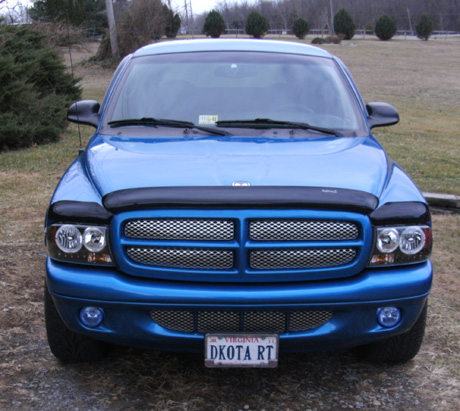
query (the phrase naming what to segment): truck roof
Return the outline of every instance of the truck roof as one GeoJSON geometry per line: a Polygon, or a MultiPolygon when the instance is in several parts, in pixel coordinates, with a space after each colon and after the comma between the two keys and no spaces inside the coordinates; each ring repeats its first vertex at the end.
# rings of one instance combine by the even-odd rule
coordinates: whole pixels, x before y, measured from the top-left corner
{"type": "Polygon", "coordinates": [[[237,39],[197,39],[193,40],[180,40],[159,42],[145,46],[135,52],[132,57],[149,55],[190,52],[211,51],[237,51],[270,52],[292,54],[297,54],[331,58],[332,56],[329,52],[317,47],[296,42],[271,40],[237,39]]]}

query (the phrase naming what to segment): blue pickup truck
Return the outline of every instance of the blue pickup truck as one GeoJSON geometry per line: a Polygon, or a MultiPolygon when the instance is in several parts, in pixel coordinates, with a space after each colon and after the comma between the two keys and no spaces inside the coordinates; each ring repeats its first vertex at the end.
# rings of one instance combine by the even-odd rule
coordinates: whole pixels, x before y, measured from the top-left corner
{"type": "Polygon", "coordinates": [[[97,132],[60,180],[47,210],[45,233],[49,256],[46,263],[45,312],[48,340],[52,352],[63,362],[91,361],[104,357],[112,344],[156,349],[202,352],[207,367],[275,367],[283,352],[354,347],[360,357],[373,362],[402,363],[415,357],[423,340],[432,275],[430,257],[432,243],[430,211],[420,191],[371,134],[371,128],[396,124],[400,119],[395,107],[381,102],[365,104],[346,66],[337,58],[319,48],[297,43],[257,40],[218,40],[168,41],[147,46],[124,58],[115,72],[102,102],[87,100],[74,103],[67,114],[70,121],[94,126],[97,132]]]}

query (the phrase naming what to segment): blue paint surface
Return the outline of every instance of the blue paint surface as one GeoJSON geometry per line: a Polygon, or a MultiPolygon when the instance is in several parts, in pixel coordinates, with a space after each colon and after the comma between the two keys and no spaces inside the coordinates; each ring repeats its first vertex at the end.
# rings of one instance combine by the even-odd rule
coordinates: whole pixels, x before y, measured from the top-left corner
{"type": "MultiPolygon", "coordinates": [[[[430,261],[401,267],[367,268],[374,241],[374,229],[368,216],[347,211],[243,209],[195,209],[168,209],[132,210],[115,215],[109,227],[111,249],[116,265],[112,268],[80,265],[47,260],[47,284],[65,324],[74,331],[114,343],[150,348],[203,351],[205,337],[201,334],[171,331],[155,323],[150,316],[152,310],[222,311],[279,311],[328,310],[334,313],[331,320],[317,329],[293,333],[281,333],[279,349],[286,351],[339,348],[372,342],[409,330],[418,318],[431,288],[432,268],[430,261]],[[311,242],[303,247],[352,247],[359,251],[352,262],[339,267],[278,271],[255,271],[248,268],[248,254],[251,249],[269,247],[282,249],[287,246],[281,241],[260,245],[250,240],[246,229],[238,230],[238,237],[220,244],[202,241],[194,247],[232,249],[236,254],[234,266],[226,272],[173,268],[153,268],[138,264],[127,258],[124,249],[128,246],[164,246],[165,242],[126,239],[122,230],[127,220],[150,218],[213,218],[233,220],[237,227],[246,227],[247,221],[266,218],[353,221],[359,228],[358,238],[344,242],[311,242]],[[393,328],[385,329],[378,325],[376,318],[377,309],[386,305],[398,306],[402,313],[402,322],[393,328]],[[89,305],[104,309],[105,321],[94,329],[85,328],[78,319],[79,309],[89,305]]],[[[253,186],[297,186],[343,188],[371,193],[379,199],[379,206],[389,202],[412,201],[425,202],[423,196],[408,176],[388,158],[382,147],[370,132],[364,137],[335,137],[296,130],[264,130],[236,136],[215,136],[200,132],[186,132],[182,129],[161,128],[151,136],[138,131],[119,133],[115,128],[111,134],[95,132],[84,153],[79,156],[63,176],[50,203],[64,200],[103,203],[103,197],[113,191],[143,187],[230,186],[235,182],[248,182],[253,186]]],[[[148,55],[202,51],[250,51],[298,54],[334,59],[329,53],[316,47],[287,42],[221,39],[209,40],[166,42],[144,47],[125,60],[115,75],[101,108],[102,116],[125,65],[130,59],[148,55]]],[[[350,75],[341,62],[336,60],[361,108],[364,122],[366,118],[364,103],[350,75]]],[[[166,245],[179,248],[191,246],[185,241],[171,241],[166,245]]]]}

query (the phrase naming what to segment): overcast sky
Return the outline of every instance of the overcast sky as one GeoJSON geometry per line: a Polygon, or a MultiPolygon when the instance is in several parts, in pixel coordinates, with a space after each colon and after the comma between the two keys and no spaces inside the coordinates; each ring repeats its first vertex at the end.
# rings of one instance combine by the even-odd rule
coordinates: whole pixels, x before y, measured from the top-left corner
{"type": "MultiPolygon", "coordinates": [[[[200,14],[206,11],[207,12],[211,11],[219,2],[221,0],[191,0],[193,14],[200,14]]],[[[181,12],[185,10],[185,5],[184,7],[185,0],[171,0],[171,4],[174,9],[174,5],[176,6],[176,10],[181,12]]],[[[228,4],[237,3],[240,1],[238,0],[227,0],[228,4]]],[[[249,4],[253,2],[252,0],[249,0],[249,4]]],[[[190,0],[187,0],[187,4],[189,4],[190,0]]],[[[165,2],[165,0],[162,1],[165,2]]]]}
{"type": "MultiPolygon", "coordinates": [[[[215,3],[219,0],[191,0],[191,2],[193,14],[200,14],[205,11],[210,11],[215,5],[215,3]]],[[[175,3],[179,9],[184,10],[184,1],[179,0],[175,0],[175,3]]]]}
{"type": "MultiPolygon", "coordinates": [[[[193,14],[195,15],[203,13],[203,12],[212,10],[213,6],[214,8],[219,1],[219,0],[187,0],[187,4],[190,4],[191,1],[193,14]]],[[[171,5],[174,10],[180,12],[185,12],[185,0],[171,0],[171,5]]],[[[33,4],[33,0],[7,0],[8,5],[12,6],[18,3],[22,3],[26,6],[29,6],[33,4]]],[[[228,0],[228,3],[236,3],[240,0],[228,0]]],[[[167,3],[167,0],[163,0],[164,3],[167,3]]]]}

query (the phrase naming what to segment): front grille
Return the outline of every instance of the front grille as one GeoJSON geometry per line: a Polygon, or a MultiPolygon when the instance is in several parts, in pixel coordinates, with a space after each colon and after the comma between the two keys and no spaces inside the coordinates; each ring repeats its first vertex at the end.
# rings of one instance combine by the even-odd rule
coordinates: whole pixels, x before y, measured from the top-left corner
{"type": "Polygon", "coordinates": [[[261,312],[244,312],[220,311],[191,312],[187,311],[153,311],[150,313],[152,320],[159,325],[169,330],[190,333],[197,332],[202,334],[206,333],[231,332],[271,332],[275,333],[296,332],[300,332],[315,329],[327,323],[332,317],[333,312],[327,311],[312,311],[274,312],[265,311],[261,312]]]}
{"type": "Polygon", "coordinates": [[[251,269],[258,270],[277,270],[300,269],[320,268],[344,265],[350,263],[356,257],[356,251],[353,249],[291,249],[287,250],[259,250],[250,252],[249,264],[251,269]]]}
{"type": "Polygon", "coordinates": [[[356,224],[347,222],[325,221],[303,220],[257,220],[249,222],[249,236],[251,240],[258,241],[322,241],[337,240],[341,241],[357,239],[359,231],[356,224]]]}
{"type": "Polygon", "coordinates": [[[230,270],[233,266],[233,252],[228,250],[201,249],[183,248],[145,248],[127,247],[127,253],[130,259],[139,264],[157,267],[172,268],[194,269],[207,270],[230,270]]]}
{"type": "Polygon", "coordinates": [[[125,236],[129,238],[134,238],[158,240],[176,240],[199,241],[228,241],[234,239],[234,222],[225,220],[173,219],[147,219],[145,220],[132,220],[126,223],[124,231],[125,236]]]}
{"type": "Polygon", "coordinates": [[[115,252],[121,254],[120,268],[129,275],[184,281],[229,282],[268,282],[307,281],[338,278],[354,275],[359,271],[361,259],[368,259],[363,254],[364,239],[372,235],[369,219],[361,214],[311,210],[268,210],[246,209],[245,210],[205,209],[160,210],[143,210],[118,215],[116,219],[118,226],[114,233],[120,233],[120,244],[115,245],[115,252]]]}

